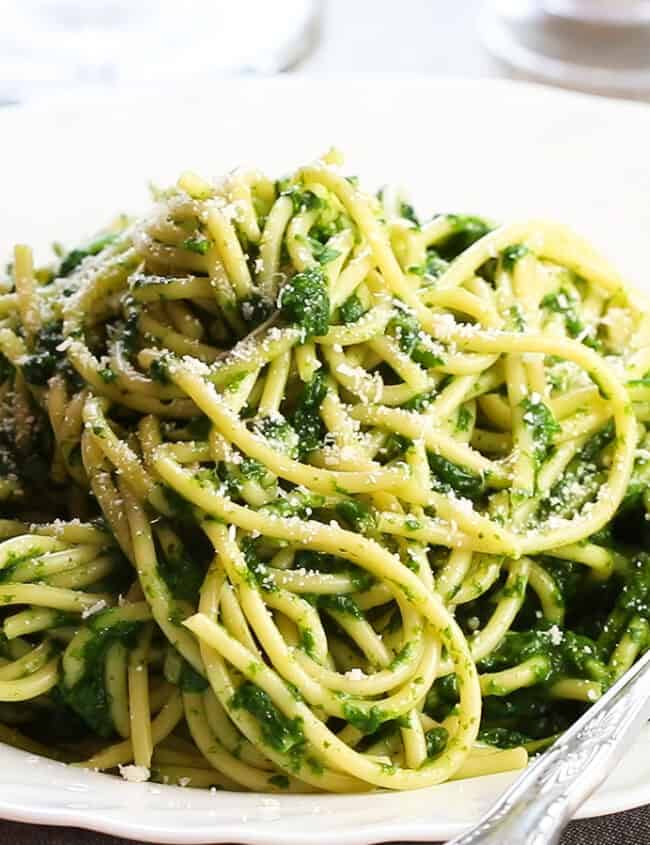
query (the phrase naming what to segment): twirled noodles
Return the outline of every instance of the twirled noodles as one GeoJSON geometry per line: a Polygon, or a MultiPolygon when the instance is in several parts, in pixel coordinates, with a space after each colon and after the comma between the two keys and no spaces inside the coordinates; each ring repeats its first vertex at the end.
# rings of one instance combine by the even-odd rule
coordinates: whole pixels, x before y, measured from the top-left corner
{"type": "Polygon", "coordinates": [[[535,222],[498,226],[479,218],[442,213],[422,223],[397,190],[364,193],[334,152],[275,183],[256,171],[234,171],[217,185],[185,172],[174,189],[157,192],[152,212],[142,220],[121,218],[93,240],[35,270],[30,249],[17,245],[0,297],[1,459],[0,582],[0,739],[21,749],[135,779],[235,790],[293,792],[423,788],[446,780],[524,767],[648,648],[650,565],[648,554],[650,351],[648,317],[613,269],[584,242],[559,225],[535,222]]]}

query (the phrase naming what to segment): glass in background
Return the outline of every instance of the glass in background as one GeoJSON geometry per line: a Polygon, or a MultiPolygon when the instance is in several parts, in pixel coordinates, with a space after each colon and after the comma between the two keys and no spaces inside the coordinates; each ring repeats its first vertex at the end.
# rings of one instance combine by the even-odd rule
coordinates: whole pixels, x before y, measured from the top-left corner
{"type": "Polygon", "coordinates": [[[72,90],[105,88],[117,86],[142,87],[176,83],[199,84],[218,75],[248,73],[275,73],[298,61],[315,43],[320,2],[316,0],[184,0],[180,4],[174,0],[3,0],[0,32],[0,102],[18,102],[72,90]]]}
{"type": "Polygon", "coordinates": [[[481,20],[481,30],[484,43],[495,56],[529,77],[560,85],[598,93],[641,99],[650,99],[650,0],[486,0],[481,20]]]}

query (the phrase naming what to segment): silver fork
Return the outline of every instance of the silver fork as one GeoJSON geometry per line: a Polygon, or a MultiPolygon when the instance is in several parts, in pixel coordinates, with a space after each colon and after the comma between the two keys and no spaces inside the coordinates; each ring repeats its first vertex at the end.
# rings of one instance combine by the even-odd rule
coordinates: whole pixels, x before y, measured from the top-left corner
{"type": "Polygon", "coordinates": [[[642,725],[650,716],[650,650],[595,704],[541,756],[528,767],[484,817],[468,832],[450,841],[447,845],[556,845],[564,827],[581,804],[605,779],[629,746],[642,725]]]}

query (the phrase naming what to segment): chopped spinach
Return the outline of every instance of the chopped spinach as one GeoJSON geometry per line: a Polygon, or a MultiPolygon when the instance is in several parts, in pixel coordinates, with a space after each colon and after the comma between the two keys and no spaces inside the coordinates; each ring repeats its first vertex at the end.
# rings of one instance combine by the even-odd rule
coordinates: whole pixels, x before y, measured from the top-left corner
{"type": "Polygon", "coordinates": [[[300,450],[300,439],[298,433],[288,420],[279,414],[264,417],[256,422],[256,431],[264,437],[275,450],[292,458],[297,458],[300,450]]]}
{"type": "Polygon", "coordinates": [[[400,216],[405,219],[413,223],[418,228],[420,224],[414,209],[412,205],[406,202],[400,202],[400,216]]]}
{"type": "MultiPolygon", "coordinates": [[[[114,732],[109,699],[105,684],[105,659],[108,648],[114,641],[122,641],[129,647],[133,647],[136,634],[142,623],[117,620],[113,609],[99,612],[85,622],[85,627],[91,634],[82,647],[82,653],[76,656],[82,660],[84,668],[82,676],[73,684],[68,686],[64,677],[60,685],[60,690],[65,701],[100,737],[109,738],[114,732]]],[[[69,648],[75,646],[73,640],[69,648]]]]}
{"type": "Polygon", "coordinates": [[[425,734],[425,738],[428,758],[434,758],[446,748],[449,738],[449,734],[446,728],[440,726],[429,729],[425,734]]]}
{"type": "Polygon", "coordinates": [[[278,303],[284,318],[296,325],[302,330],[303,340],[307,340],[314,336],[327,334],[329,326],[330,304],[326,281],[322,270],[318,267],[311,267],[303,272],[295,274],[284,286],[280,292],[278,303]]]}
{"type": "Polygon", "coordinates": [[[118,237],[118,233],[108,233],[97,238],[84,246],[78,247],[72,250],[62,259],[58,273],[59,277],[67,277],[77,268],[86,257],[96,255],[102,251],[105,247],[116,241],[118,237]]]}
{"type": "Polygon", "coordinates": [[[244,557],[250,576],[250,580],[252,584],[256,585],[261,589],[267,592],[272,592],[277,589],[268,567],[261,559],[258,554],[257,545],[254,539],[249,538],[245,538],[242,547],[244,557]]]}
{"type": "Polygon", "coordinates": [[[291,420],[294,429],[298,436],[298,455],[303,458],[315,449],[322,445],[325,432],[325,427],[320,417],[319,410],[327,393],[326,376],[322,370],[317,370],[310,381],[306,383],[297,401],[291,420]]]}
{"type": "Polygon", "coordinates": [[[555,435],[559,433],[561,429],[549,407],[538,397],[536,402],[532,397],[527,397],[521,403],[523,424],[530,430],[533,441],[535,457],[539,462],[545,458],[555,435]]]}
{"type": "Polygon", "coordinates": [[[335,510],[337,514],[345,520],[356,531],[365,534],[372,533],[376,527],[376,520],[374,512],[371,506],[359,499],[345,499],[337,503],[335,510]]]}
{"type": "Polygon", "coordinates": [[[231,707],[244,709],[252,715],[258,722],[263,740],[268,746],[281,753],[289,753],[294,752],[303,747],[305,743],[302,722],[299,718],[290,719],[279,710],[265,691],[249,681],[244,681],[232,697],[230,703],[231,707]]]}
{"type": "Polygon", "coordinates": [[[339,315],[342,322],[348,324],[356,322],[366,313],[366,309],[360,299],[356,294],[352,294],[339,308],[339,315]]]}
{"type": "Polygon", "coordinates": [[[45,386],[50,378],[57,373],[64,376],[69,385],[77,389],[81,386],[80,378],[68,361],[65,352],[60,349],[64,340],[61,321],[54,321],[43,326],[36,337],[32,349],[21,362],[21,368],[27,383],[38,386],[45,386]]]}
{"type": "Polygon", "coordinates": [[[485,483],[483,478],[448,460],[442,456],[429,451],[427,454],[429,465],[434,475],[434,479],[443,490],[454,490],[459,496],[475,499],[481,496],[485,490],[485,483]]]}
{"type": "Polygon", "coordinates": [[[492,227],[484,220],[479,217],[449,214],[446,219],[452,224],[452,232],[441,242],[436,245],[437,251],[442,258],[448,261],[456,257],[475,242],[491,231],[492,227]]]}
{"type": "Polygon", "coordinates": [[[269,299],[255,292],[248,298],[240,302],[239,308],[242,318],[249,327],[255,327],[261,324],[271,316],[274,310],[274,303],[269,299]]]}
{"type": "Polygon", "coordinates": [[[516,263],[531,251],[523,244],[515,244],[505,248],[501,254],[502,262],[504,269],[511,272],[514,268],[516,263]]]}
{"type": "Polygon", "coordinates": [[[350,616],[356,619],[364,619],[363,612],[351,596],[344,594],[320,594],[305,594],[303,597],[316,607],[323,609],[350,616]]]}
{"type": "Polygon", "coordinates": [[[408,355],[415,361],[426,368],[432,368],[443,364],[444,360],[433,345],[430,337],[423,332],[415,315],[400,306],[387,325],[387,333],[395,337],[402,352],[408,355]]]}
{"type": "Polygon", "coordinates": [[[309,190],[304,190],[298,185],[294,184],[281,191],[281,195],[287,196],[292,200],[294,213],[300,213],[306,211],[319,210],[325,205],[324,201],[316,194],[309,190]]]}
{"type": "Polygon", "coordinates": [[[161,547],[158,557],[158,570],[174,598],[189,601],[194,601],[205,577],[208,561],[199,552],[203,544],[193,545],[193,554],[190,553],[186,545],[180,541],[171,546],[161,547]]]}
{"type": "Polygon", "coordinates": [[[507,749],[518,747],[526,744],[531,741],[530,737],[518,731],[502,727],[493,727],[495,728],[483,729],[479,732],[478,739],[480,741],[498,748],[507,749]]]}
{"type": "Polygon", "coordinates": [[[563,316],[566,329],[569,335],[574,338],[581,334],[585,330],[585,326],[579,316],[577,309],[577,301],[566,289],[562,288],[559,290],[548,294],[541,300],[541,306],[553,312],[563,316]]]}
{"type": "Polygon", "coordinates": [[[200,255],[206,255],[212,244],[212,241],[201,235],[197,234],[184,240],[182,244],[183,248],[200,255]]]}

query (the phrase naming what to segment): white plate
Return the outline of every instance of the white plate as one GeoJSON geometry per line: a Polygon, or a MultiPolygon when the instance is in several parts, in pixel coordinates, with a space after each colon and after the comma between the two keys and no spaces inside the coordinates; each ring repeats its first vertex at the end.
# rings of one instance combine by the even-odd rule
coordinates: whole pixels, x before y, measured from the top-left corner
{"type": "MultiPolygon", "coordinates": [[[[650,171],[647,154],[650,132],[650,110],[643,105],[588,98],[519,83],[434,80],[408,77],[313,80],[302,78],[212,83],[201,91],[169,93],[166,97],[111,98],[94,104],[68,102],[49,107],[0,111],[0,253],[6,255],[14,241],[30,241],[42,251],[55,238],[72,244],[117,212],[145,207],[147,179],[165,185],[189,167],[214,176],[238,164],[253,164],[278,174],[318,155],[333,143],[346,151],[350,171],[372,186],[389,180],[407,186],[422,211],[470,211],[506,220],[524,216],[544,216],[569,223],[588,236],[636,282],[649,288],[646,269],[650,266],[650,171]]],[[[358,796],[266,796],[130,784],[108,776],[70,769],[0,745],[0,815],[10,819],[85,827],[142,840],[183,844],[227,841],[257,845],[353,845],[400,840],[433,840],[454,835],[476,820],[513,777],[500,775],[447,784],[417,793],[358,796]]],[[[650,731],[646,728],[622,764],[581,810],[582,817],[610,813],[650,802],[650,731]]]]}

